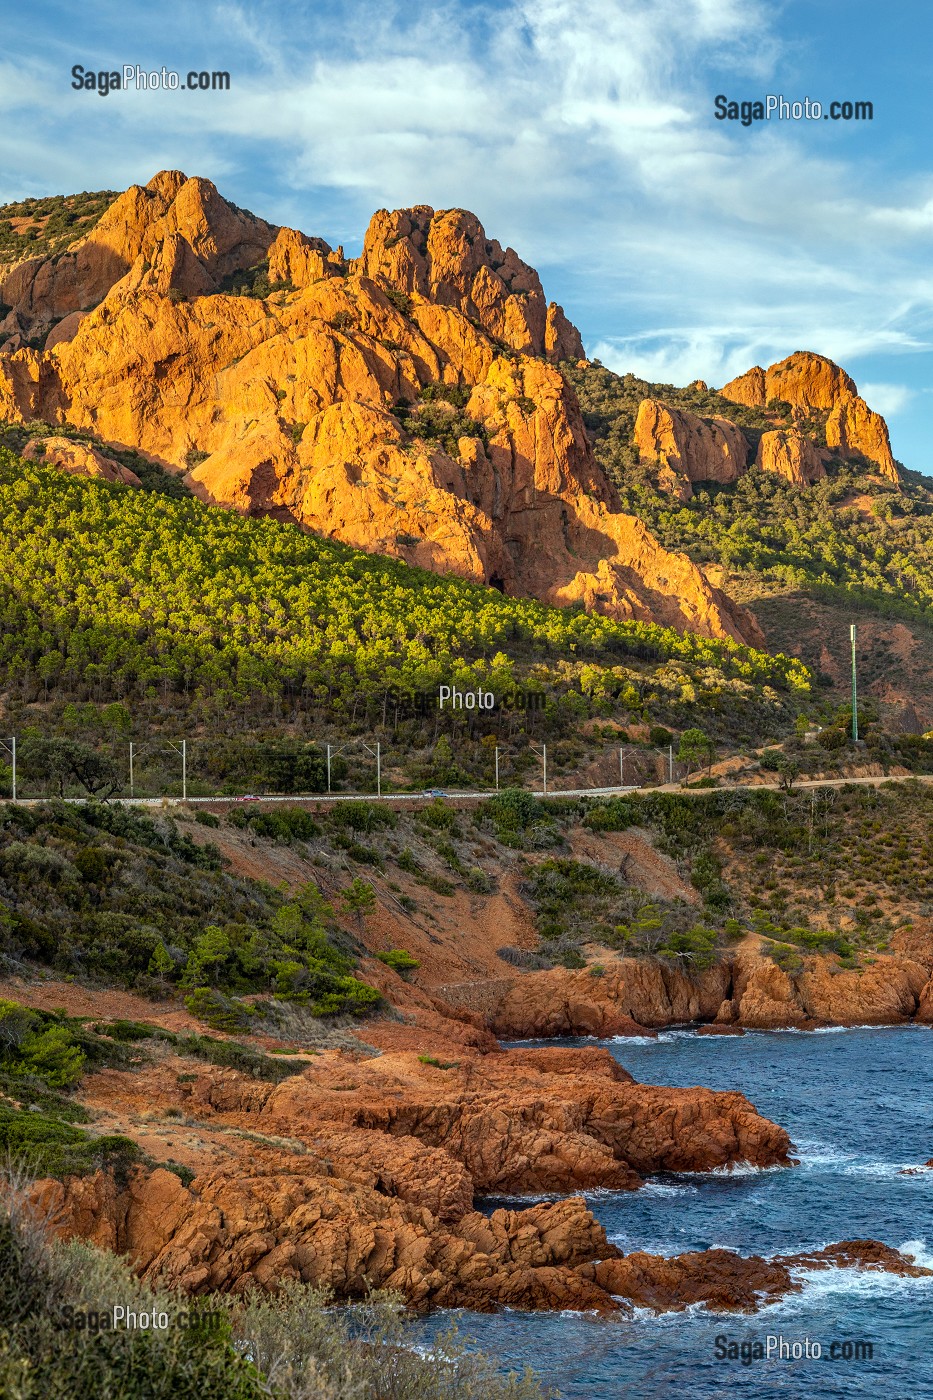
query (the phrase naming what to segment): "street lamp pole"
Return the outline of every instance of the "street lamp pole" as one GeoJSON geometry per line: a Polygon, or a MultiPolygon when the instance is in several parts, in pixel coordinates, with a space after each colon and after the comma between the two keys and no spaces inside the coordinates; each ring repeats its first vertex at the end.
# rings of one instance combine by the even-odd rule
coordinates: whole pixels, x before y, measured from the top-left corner
{"type": "Polygon", "coordinates": [[[850,627],[852,678],[852,735],[854,743],[858,744],[857,680],[856,646],[857,632],[856,625],[852,623],[850,627]]]}

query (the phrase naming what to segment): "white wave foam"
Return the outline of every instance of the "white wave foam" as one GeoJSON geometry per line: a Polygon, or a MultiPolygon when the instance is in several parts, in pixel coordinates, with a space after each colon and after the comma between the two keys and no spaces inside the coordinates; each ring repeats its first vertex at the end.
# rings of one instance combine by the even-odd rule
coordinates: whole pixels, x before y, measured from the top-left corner
{"type": "MultiPolygon", "coordinates": [[[[827,1171],[837,1175],[888,1178],[895,1177],[909,1169],[916,1170],[920,1164],[915,1161],[882,1161],[862,1158],[858,1154],[824,1144],[799,1141],[797,1147],[800,1159],[800,1169],[804,1171],[827,1171]]],[[[933,1181],[933,1172],[918,1171],[916,1177],[918,1181],[926,1180],[933,1181]]]]}
{"type": "Polygon", "coordinates": [[[933,1253],[927,1246],[926,1237],[909,1240],[898,1246],[900,1253],[913,1257],[914,1263],[921,1267],[933,1268],[933,1253]]]}
{"type": "Polygon", "coordinates": [[[697,1194],[699,1187],[684,1183],[680,1184],[651,1180],[646,1180],[638,1194],[642,1196],[677,1196],[693,1194],[697,1194]]]}
{"type": "Polygon", "coordinates": [[[732,1164],[724,1164],[705,1171],[679,1171],[674,1174],[678,1179],[682,1178],[702,1180],[710,1178],[757,1176],[775,1172],[782,1172],[789,1169],[783,1164],[778,1163],[763,1167],[758,1166],[746,1161],[738,1161],[732,1164]]]}
{"type": "Polygon", "coordinates": [[[810,1299],[838,1295],[866,1299],[901,1293],[915,1293],[927,1290],[933,1285],[933,1278],[928,1276],[917,1278],[906,1277],[879,1270],[834,1267],[824,1270],[803,1268],[791,1270],[794,1278],[803,1285],[805,1295],[810,1299]]]}

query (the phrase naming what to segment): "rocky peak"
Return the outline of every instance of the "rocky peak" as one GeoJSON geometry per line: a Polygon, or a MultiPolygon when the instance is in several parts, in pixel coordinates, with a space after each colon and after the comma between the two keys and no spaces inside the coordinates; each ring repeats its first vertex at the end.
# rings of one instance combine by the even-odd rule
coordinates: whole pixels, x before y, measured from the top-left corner
{"type": "Polygon", "coordinates": [[[512,250],[489,238],[476,216],[462,209],[436,211],[425,205],[405,210],[378,210],[368,227],[361,256],[352,265],[354,271],[387,283],[407,295],[418,295],[439,305],[454,307],[475,321],[491,336],[518,351],[557,360],[583,356],[581,336],[556,303],[547,303],[538,274],[512,250]]]}
{"type": "Polygon", "coordinates": [[[0,281],[0,300],[10,308],[0,328],[9,337],[6,348],[15,349],[42,336],[67,316],[94,308],[127,277],[127,288],[154,287],[164,293],[173,287],[186,295],[213,291],[230,272],[247,268],[265,257],[277,231],[275,227],[227,202],[210,181],[175,171],[161,171],[144,186],[133,185],[115,200],[94,228],[62,254],[22,262],[0,281]]]}
{"type": "MultiPolygon", "coordinates": [[[[354,546],[527,596],[764,645],[755,619],[712,585],[688,557],[666,551],[639,519],[621,512],[617,495],[594,458],[573,388],[552,361],[582,354],[579,335],[555,304],[547,305],[537,272],[489,237],[472,213],[419,208],[375,215],[360,259],[347,263],[322,240],[266,224],[225,201],[210,182],[164,172],[118,198],[92,234],[55,263],[36,261],[19,304],[24,316],[52,331],[44,350],[6,345],[0,355],[0,418],[73,426],[93,440],[132,448],[181,473],[202,500],[253,514],[271,514],[354,546]],[[216,295],[232,271],[266,262],[274,294],[216,295]]],[[[725,422],[715,438],[731,441],[744,463],[744,438],[725,422]]]]}
{"type": "Polygon", "coordinates": [[[758,365],[726,384],[719,392],[733,402],[763,409],[776,400],[789,404],[797,421],[802,420],[814,412],[827,412],[826,443],[830,450],[849,458],[863,457],[876,464],[882,475],[897,483],[898,474],[891,450],[887,426],[882,416],[872,411],[858,394],[856,384],[844,370],[826,357],[808,351],[798,351],[764,370],[758,365]]]}

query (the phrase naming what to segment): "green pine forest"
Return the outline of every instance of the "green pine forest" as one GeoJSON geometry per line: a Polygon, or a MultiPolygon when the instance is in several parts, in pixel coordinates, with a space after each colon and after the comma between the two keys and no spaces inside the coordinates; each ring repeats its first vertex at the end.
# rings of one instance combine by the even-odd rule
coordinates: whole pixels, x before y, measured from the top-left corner
{"type": "Polygon", "coordinates": [[[96,727],[97,737],[138,738],[154,729],[204,735],[206,747],[274,734],[331,740],[378,731],[400,747],[430,746],[457,736],[477,746],[492,734],[521,746],[533,738],[571,736],[589,718],[687,727],[698,703],[721,741],[767,738],[786,730],[811,692],[811,676],[799,661],[639,622],[617,622],[573,608],[561,610],[364,553],[269,519],[251,519],[205,506],[179,488],[175,480],[150,467],[144,491],[69,476],[0,448],[0,532],[3,566],[0,672],[11,719],[20,734],[96,727]],[[497,693],[531,692],[538,705],[487,715],[438,714],[435,701],[440,683],[497,693]]]}
{"type": "MultiPolygon", "coordinates": [[[[907,472],[900,493],[851,463],[831,462],[827,479],[804,490],[753,469],[734,486],[700,488],[686,504],[658,492],[631,441],[640,399],[650,395],[706,416],[729,411],[750,438],[787,418],[788,406],[773,402],[766,412],[729,404],[700,384],[682,390],[614,374],[595,364],[561,366],[576,389],[601,464],[617,487],[622,507],[645,519],[664,545],[726,570],[731,594],[757,608],[774,655],[641,622],[615,622],[575,607],[558,609],[349,548],[270,519],[248,518],[202,505],[178,480],[129,450],[115,453],[143,479],[143,491],[64,474],[18,456],[27,438],[50,429],[42,423],[0,431],[0,519],[5,583],[0,592],[0,688],[21,752],[20,780],[33,795],[126,791],[125,745],[136,742],[138,791],[175,792],[179,760],[165,745],[191,739],[190,792],[320,791],[325,783],[322,746],[357,745],[333,760],[334,785],[372,786],[372,757],[362,744],[381,739],[395,785],[491,783],[493,747],[502,746],[505,780],[521,783],[540,765],[536,747],[547,740],[554,774],[579,772],[609,745],[680,733],[700,724],[717,752],[752,751],[800,733],[808,719],[845,728],[831,680],[789,653],[798,641],[801,597],[835,609],[834,630],[851,614],[901,618],[933,647],[933,482],[907,472]],[[494,713],[437,711],[439,685],[496,693],[494,713]],[[531,696],[531,704],[501,705],[512,695],[531,696]]],[[[806,429],[820,442],[819,414],[806,429]]]]}

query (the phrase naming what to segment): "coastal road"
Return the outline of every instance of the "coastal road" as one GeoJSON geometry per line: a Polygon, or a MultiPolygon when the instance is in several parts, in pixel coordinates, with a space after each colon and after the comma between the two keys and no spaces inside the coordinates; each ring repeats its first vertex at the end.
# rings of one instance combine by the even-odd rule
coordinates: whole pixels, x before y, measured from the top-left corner
{"type": "MultiPolygon", "coordinates": [[[[472,791],[437,790],[410,793],[363,793],[217,796],[159,797],[111,797],[105,800],[113,804],[144,807],[232,805],[246,802],[258,804],[325,804],[360,800],[389,803],[423,802],[437,795],[453,803],[485,800],[496,794],[494,790],[472,791]]],[[[573,797],[610,797],[638,793],[673,793],[702,796],[712,792],[780,791],[782,786],[777,782],[723,783],[714,788],[689,786],[676,782],[647,787],[627,786],[549,790],[531,790],[534,797],[546,800],[573,797]]],[[[795,792],[854,785],[879,786],[889,783],[918,782],[925,785],[933,784],[933,775],[866,776],[798,781],[792,786],[795,792]]],[[[38,805],[53,799],[43,798],[17,799],[17,805],[28,806],[38,805]]],[[[84,803],[91,799],[83,796],[62,799],[70,803],[84,803]]]]}

